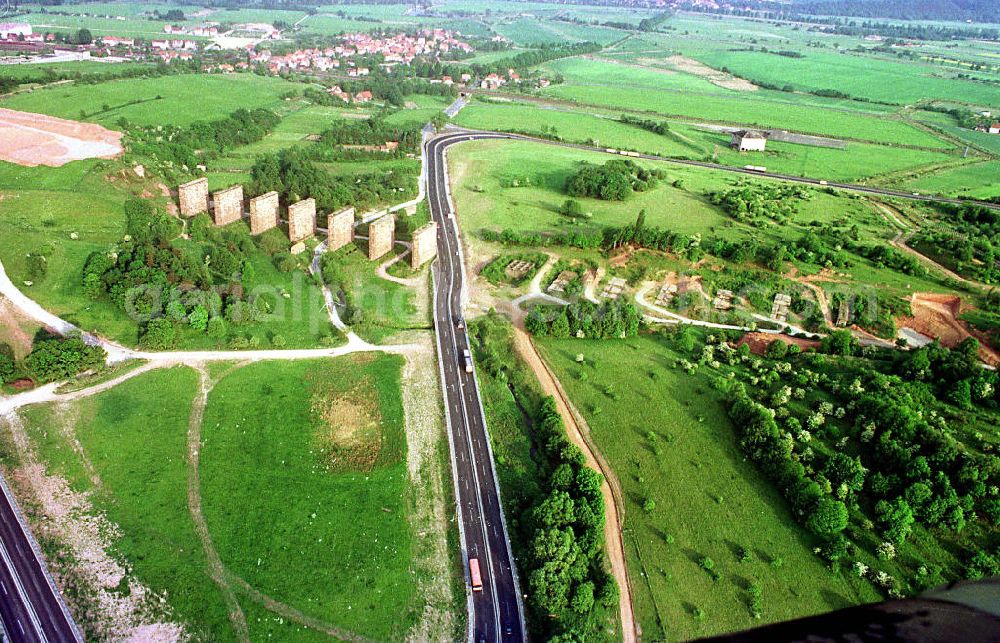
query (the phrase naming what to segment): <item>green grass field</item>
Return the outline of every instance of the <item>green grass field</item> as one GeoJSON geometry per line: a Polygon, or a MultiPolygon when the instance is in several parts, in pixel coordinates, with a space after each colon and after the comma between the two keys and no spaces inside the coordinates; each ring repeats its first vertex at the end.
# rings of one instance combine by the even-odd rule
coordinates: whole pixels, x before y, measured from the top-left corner
{"type": "Polygon", "coordinates": [[[188,125],[195,121],[221,118],[240,108],[268,107],[275,108],[281,103],[280,95],[291,90],[301,90],[301,86],[278,78],[257,76],[249,74],[213,75],[167,75],[161,78],[116,80],[94,85],[52,87],[15,95],[0,102],[0,106],[12,109],[37,112],[77,120],[83,111],[89,115],[86,119],[114,129],[118,120],[124,118],[139,125],[188,125]]]}
{"type": "MultiPolygon", "coordinates": [[[[537,143],[515,142],[479,142],[454,148],[449,153],[449,173],[463,228],[471,232],[484,228],[500,230],[508,227],[523,230],[555,232],[570,230],[572,224],[558,212],[566,198],[563,188],[566,179],[582,160],[600,164],[614,156],[546,146],[542,155],[537,143]],[[514,180],[531,184],[523,187],[512,187],[514,180]]],[[[692,192],[663,184],[653,190],[635,195],[623,202],[611,202],[585,198],[579,199],[585,210],[594,214],[584,227],[619,225],[632,222],[640,209],[646,209],[648,224],[668,227],[683,233],[696,233],[724,223],[726,218],[692,192]]]]}
{"type": "Polygon", "coordinates": [[[783,620],[880,599],[865,581],[833,575],[812,552],[812,538],[794,522],[783,499],[743,456],[723,406],[714,395],[708,375],[688,376],[671,365],[680,357],[662,338],[646,336],[620,341],[543,340],[540,348],[591,428],[592,438],[618,475],[625,495],[624,531],[635,610],[645,638],[652,640],[680,640],[750,628],[762,623],[750,616],[747,588],[752,581],[762,586],[763,622],[783,620]],[[712,559],[721,578],[716,582],[698,564],[705,556],[712,559]],[[751,561],[740,563],[737,551],[741,546],[751,550],[751,561]],[[643,508],[648,498],[656,504],[650,512],[643,508]],[[582,366],[575,361],[580,352],[587,361],[582,366]]]}
{"type": "Polygon", "coordinates": [[[10,78],[44,79],[48,74],[116,74],[139,69],[147,69],[151,66],[141,63],[109,63],[96,61],[82,61],[51,63],[7,64],[0,66],[0,75],[10,78]]]}
{"type": "MultiPolygon", "coordinates": [[[[346,320],[360,336],[377,343],[387,339],[403,330],[431,327],[426,311],[421,311],[418,305],[418,295],[409,287],[383,279],[377,273],[378,266],[391,258],[389,254],[377,261],[368,261],[364,239],[337,251],[334,260],[344,277],[344,282],[351,297],[351,303],[356,310],[357,317],[346,320]]],[[[403,247],[396,245],[393,252],[403,252],[403,247]]]]}
{"type": "Polygon", "coordinates": [[[226,568],[261,592],[308,615],[378,641],[403,638],[423,607],[411,573],[414,535],[408,522],[409,493],[400,384],[401,357],[352,356],[332,361],[279,362],[251,365],[229,374],[212,391],[205,417],[201,465],[205,517],[226,568]]]}
{"type": "Polygon", "coordinates": [[[781,129],[878,142],[938,148],[949,147],[947,143],[900,120],[872,113],[866,114],[857,109],[845,109],[784,93],[761,90],[754,92],[737,92],[716,87],[704,80],[691,75],[627,66],[605,61],[570,58],[549,63],[544,67],[567,77],[567,82],[551,86],[543,91],[542,95],[610,108],[648,112],[689,119],[720,122],[781,129]]]}
{"type": "Polygon", "coordinates": [[[979,105],[991,105],[1000,103],[1000,88],[989,84],[945,77],[930,65],[908,62],[896,62],[878,59],[871,56],[811,50],[804,51],[802,58],[791,58],[770,53],[722,50],[698,55],[698,59],[715,68],[727,67],[734,73],[746,78],[782,86],[789,83],[797,90],[807,91],[829,89],[838,90],[855,97],[900,104],[907,104],[926,99],[954,99],[959,96],[963,102],[979,105]]]}
{"type": "Polygon", "coordinates": [[[963,196],[982,199],[1000,196],[1000,161],[988,161],[923,176],[906,183],[907,188],[927,193],[937,193],[950,196],[963,196]]]}
{"type": "Polygon", "coordinates": [[[137,341],[135,325],[118,313],[111,303],[95,302],[83,294],[80,275],[85,261],[90,252],[104,249],[124,233],[123,193],[107,185],[102,176],[103,161],[77,161],[58,168],[37,167],[29,168],[0,162],[0,190],[6,195],[0,202],[0,223],[5,231],[0,237],[0,258],[9,277],[31,297],[48,310],[88,330],[100,329],[102,333],[114,339],[133,344],[137,341]],[[40,252],[47,258],[48,274],[41,282],[26,286],[27,269],[25,256],[28,252],[40,252]]]}
{"type": "Polygon", "coordinates": [[[893,148],[889,146],[850,142],[845,149],[826,148],[772,141],[768,143],[768,150],[762,154],[739,153],[729,149],[730,137],[726,134],[704,130],[669,121],[670,133],[662,136],[619,121],[611,114],[601,115],[542,108],[521,103],[493,103],[478,101],[463,109],[455,119],[457,124],[472,128],[525,132],[530,134],[555,135],[567,141],[632,150],[666,156],[709,160],[736,167],[752,164],[766,166],[771,171],[830,180],[860,182],[881,174],[948,161],[956,159],[941,152],[893,148]]]}
{"type": "MultiPolygon", "coordinates": [[[[226,373],[233,365],[219,364],[212,377],[223,377],[211,392],[201,428],[200,495],[211,538],[232,581],[237,577],[270,599],[328,625],[376,640],[401,639],[421,614],[425,598],[418,594],[412,564],[415,535],[410,520],[413,490],[407,474],[399,357],[370,355],[329,360],[259,363],[226,373]]],[[[180,367],[146,373],[68,408],[37,406],[24,411],[25,427],[48,474],[63,477],[75,491],[90,493],[94,512],[102,512],[120,531],[112,550],[137,582],[169,598],[161,618],[182,624],[195,640],[236,640],[222,593],[208,575],[208,564],[188,506],[187,426],[196,387],[196,372],[180,367]],[[67,435],[79,440],[78,451],[67,435]]],[[[253,635],[320,641],[319,633],[264,607],[258,598],[238,588],[235,592],[253,635]]]]}

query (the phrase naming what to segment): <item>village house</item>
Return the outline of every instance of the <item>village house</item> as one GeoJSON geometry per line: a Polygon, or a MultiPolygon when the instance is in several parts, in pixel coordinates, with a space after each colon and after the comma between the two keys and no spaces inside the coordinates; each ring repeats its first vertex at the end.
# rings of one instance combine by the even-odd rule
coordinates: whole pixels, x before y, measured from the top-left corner
{"type": "Polygon", "coordinates": [[[495,90],[507,83],[505,78],[501,78],[498,74],[492,73],[484,77],[479,86],[483,89],[495,90]]]}
{"type": "Polygon", "coordinates": [[[1000,134],[1000,122],[994,122],[988,127],[988,132],[992,134],[1000,134]]]}
{"type": "Polygon", "coordinates": [[[112,47],[133,47],[135,43],[134,39],[114,36],[102,36],[101,41],[105,46],[112,47]]]}
{"type": "Polygon", "coordinates": [[[5,39],[15,39],[19,37],[31,35],[32,33],[32,28],[29,24],[23,23],[0,23],[0,38],[5,39]]]}

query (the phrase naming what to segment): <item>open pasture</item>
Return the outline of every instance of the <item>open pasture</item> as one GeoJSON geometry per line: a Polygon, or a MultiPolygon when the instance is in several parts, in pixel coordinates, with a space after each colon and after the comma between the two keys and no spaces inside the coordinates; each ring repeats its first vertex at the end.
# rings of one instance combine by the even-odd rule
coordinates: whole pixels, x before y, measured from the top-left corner
{"type": "Polygon", "coordinates": [[[625,505],[624,532],[635,610],[645,637],[658,640],[683,640],[749,628],[760,624],[828,611],[879,598],[864,581],[830,573],[813,553],[811,537],[796,524],[783,499],[743,456],[721,401],[714,396],[709,374],[691,377],[672,365],[681,357],[664,339],[653,336],[611,342],[545,339],[537,344],[590,427],[592,439],[614,469],[623,488],[625,505]],[[764,608],[761,620],[755,620],[749,611],[749,583],[760,584],[764,608]],[[717,580],[699,564],[710,558],[717,580]],[[750,553],[741,561],[741,547],[750,553]]]}
{"type": "Polygon", "coordinates": [[[752,81],[761,81],[782,87],[788,85],[799,91],[837,90],[854,97],[903,105],[930,99],[960,100],[976,105],[1000,105],[1000,87],[990,84],[960,79],[942,74],[940,70],[928,64],[891,61],[854,53],[838,53],[813,49],[803,50],[801,59],[756,51],[736,51],[720,49],[710,53],[699,54],[695,57],[714,68],[726,67],[736,74],[752,81]]]}
{"type": "Polygon", "coordinates": [[[408,520],[411,490],[406,465],[400,374],[402,357],[365,355],[329,360],[260,363],[239,369],[222,379],[210,393],[204,420],[201,471],[205,518],[225,567],[265,595],[321,621],[376,640],[400,640],[415,621],[423,604],[410,571],[415,535],[408,520]]]}
{"type": "Polygon", "coordinates": [[[626,66],[617,63],[576,58],[547,63],[546,68],[566,76],[567,83],[553,85],[542,91],[542,95],[593,105],[624,110],[647,112],[678,118],[729,123],[737,125],[780,129],[882,143],[939,148],[950,147],[947,143],[892,116],[861,113],[857,110],[842,109],[829,105],[801,104],[793,95],[774,91],[738,92],[719,88],[704,80],[688,74],[626,66]],[[624,92],[616,83],[623,82],[632,86],[624,92]],[[605,73],[618,80],[614,82],[606,80],[605,73]]]}
{"type": "Polygon", "coordinates": [[[280,104],[281,95],[291,90],[300,90],[301,86],[278,78],[257,76],[250,74],[212,75],[199,74],[116,80],[95,85],[65,86],[51,87],[15,95],[0,101],[0,106],[25,111],[31,111],[78,120],[83,112],[85,119],[113,128],[121,117],[140,125],[188,125],[195,121],[221,118],[240,108],[275,107],[280,104]]]}

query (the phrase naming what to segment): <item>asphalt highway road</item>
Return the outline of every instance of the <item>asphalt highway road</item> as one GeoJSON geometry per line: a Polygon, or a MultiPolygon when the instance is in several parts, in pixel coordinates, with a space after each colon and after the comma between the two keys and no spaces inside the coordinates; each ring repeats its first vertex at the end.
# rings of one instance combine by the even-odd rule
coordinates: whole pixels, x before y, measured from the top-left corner
{"type": "Polygon", "coordinates": [[[470,624],[470,636],[472,641],[524,641],[523,615],[516,572],[513,563],[485,419],[475,374],[466,372],[463,352],[471,349],[463,320],[461,329],[464,274],[460,243],[448,200],[444,160],[444,151],[448,145],[474,139],[499,137],[491,134],[459,134],[437,137],[427,142],[427,194],[432,217],[439,224],[438,259],[435,263],[435,304],[434,317],[441,367],[463,548],[468,581],[468,558],[479,559],[483,586],[482,591],[472,592],[472,618],[470,624]]]}
{"type": "Polygon", "coordinates": [[[34,541],[20,520],[12,498],[4,484],[0,499],[0,619],[10,640],[30,642],[83,642],[82,638],[47,573],[44,562],[34,547],[34,541]]]}

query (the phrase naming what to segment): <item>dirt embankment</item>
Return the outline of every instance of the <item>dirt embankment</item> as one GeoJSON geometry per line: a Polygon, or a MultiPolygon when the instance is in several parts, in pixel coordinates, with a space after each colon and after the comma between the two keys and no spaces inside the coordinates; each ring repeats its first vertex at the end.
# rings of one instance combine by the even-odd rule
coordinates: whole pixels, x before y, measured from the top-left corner
{"type": "Polygon", "coordinates": [[[516,351],[530,367],[538,379],[544,394],[553,396],[566,426],[569,439],[583,451],[587,465],[601,473],[604,478],[602,490],[606,512],[604,535],[613,575],[619,587],[619,611],[624,643],[635,643],[641,634],[633,614],[631,588],[628,576],[621,527],[624,513],[623,494],[616,475],[600,453],[589,442],[589,430],[584,419],[576,412],[557,378],[540,357],[526,332],[522,329],[515,327],[514,332],[516,351]]]}
{"type": "Polygon", "coordinates": [[[815,349],[819,347],[820,341],[796,338],[785,335],[777,335],[768,333],[752,332],[744,335],[737,344],[736,346],[749,345],[751,352],[757,355],[764,355],[770,344],[776,341],[781,341],[788,345],[796,345],[804,352],[810,349],[815,349]]]}
{"type": "Polygon", "coordinates": [[[953,348],[971,336],[980,342],[979,358],[985,363],[994,366],[1000,365],[1000,353],[989,346],[987,337],[971,328],[958,317],[966,310],[959,296],[955,295],[931,293],[914,293],[910,299],[912,316],[896,319],[897,326],[912,329],[926,336],[939,340],[942,346],[953,348]]]}
{"type": "Polygon", "coordinates": [[[42,165],[57,167],[72,161],[93,158],[113,158],[122,152],[121,140],[124,133],[108,130],[96,124],[79,122],[33,113],[0,108],[0,159],[24,166],[32,167],[42,165]]]}

